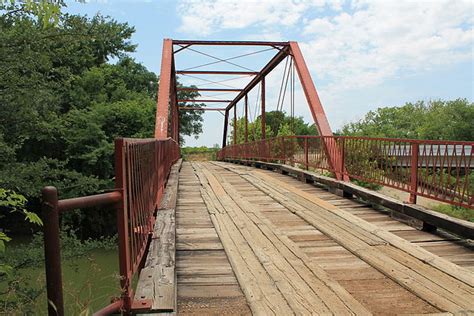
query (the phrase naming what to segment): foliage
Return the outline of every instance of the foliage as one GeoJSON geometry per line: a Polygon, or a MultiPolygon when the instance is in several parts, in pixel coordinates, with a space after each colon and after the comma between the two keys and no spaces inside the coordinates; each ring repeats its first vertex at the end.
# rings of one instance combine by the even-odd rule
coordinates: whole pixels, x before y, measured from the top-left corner
{"type": "MultiPolygon", "coordinates": [[[[26,220],[31,223],[38,225],[43,225],[41,220],[36,213],[28,211],[25,207],[27,202],[26,198],[22,195],[10,190],[0,189],[0,218],[6,217],[7,213],[11,213],[16,212],[23,214],[26,220]]],[[[2,260],[0,264],[0,276],[4,274],[9,275],[13,272],[14,266],[9,264],[2,260]]],[[[8,242],[12,239],[3,232],[0,232],[0,256],[5,253],[5,242],[8,242]]]]}
{"type": "Polygon", "coordinates": [[[181,155],[184,160],[197,160],[201,161],[208,160],[216,160],[217,153],[220,149],[219,145],[217,144],[216,144],[212,147],[208,147],[204,146],[198,147],[182,147],[181,150],[181,155]]]}
{"type": "Polygon", "coordinates": [[[470,102],[466,99],[457,99],[450,101],[444,101],[440,100],[424,102],[408,103],[400,107],[386,107],[371,111],[365,115],[365,117],[357,122],[346,124],[339,133],[344,135],[353,136],[386,137],[395,138],[399,138],[470,141],[474,140],[474,130],[471,123],[474,122],[474,103],[470,102]]]}
{"type": "Polygon", "coordinates": [[[470,209],[452,205],[443,204],[439,204],[432,209],[434,210],[444,214],[454,217],[472,222],[474,222],[474,211],[470,209]]]}
{"type": "MultiPolygon", "coordinates": [[[[301,135],[319,135],[314,124],[305,123],[302,117],[289,117],[285,112],[279,111],[266,112],[266,137],[268,138],[276,136],[301,135]]],[[[248,123],[248,141],[251,142],[262,138],[261,127],[261,115],[254,121],[248,123]]],[[[245,118],[242,117],[237,120],[237,143],[245,143],[245,118]]],[[[233,143],[234,128],[233,127],[234,124],[232,120],[231,125],[231,129],[229,137],[229,143],[233,143]]]]}
{"type": "MultiPolygon", "coordinates": [[[[47,11],[49,5],[60,8],[65,5],[63,1],[39,1],[2,1],[0,5],[0,72],[0,187],[21,193],[29,201],[25,208],[35,210],[39,205],[39,190],[46,185],[58,186],[61,198],[93,194],[112,187],[114,174],[113,167],[114,139],[118,137],[153,137],[158,81],[158,76],[128,56],[137,47],[129,40],[135,30],[131,26],[100,15],[89,17],[47,11]]],[[[114,220],[110,212],[88,211],[69,211],[63,218],[64,224],[84,227],[79,232],[81,237],[100,236],[102,231],[112,233],[109,222],[114,220]]],[[[192,135],[202,132],[202,113],[195,111],[181,113],[180,128],[181,135],[192,135]]],[[[196,91],[180,91],[179,99],[193,99],[199,95],[196,91]]],[[[15,218],[10,216],[2,224],[15,228],[15,218]]]]}

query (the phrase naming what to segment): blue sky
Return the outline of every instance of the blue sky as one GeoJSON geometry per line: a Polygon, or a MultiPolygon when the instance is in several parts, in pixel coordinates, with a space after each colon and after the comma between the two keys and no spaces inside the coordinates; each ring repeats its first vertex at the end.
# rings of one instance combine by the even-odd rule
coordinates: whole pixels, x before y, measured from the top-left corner
{"type": "MultiPolygon", "coordinates": [[[[133,57],[152,71],[160,73],[162,38],[221,40],[261,40],[282,41],[293,40],[299,42],[332,128],[336,130],[346,123],[360,119],[367,112],[383,106],[394,106],[419,100],[466,98],[472,101],[474,96],[474,34],[473,30],[474,6],[471,1],[375,1],[275,0],[269,1],[224,0],[204,1],[182,0],[178,1],[148,0],[91,0],[86,3],[68,2],[67,12],[92,15],[98,12],[134,26],[136,31],[131,41],[139,45],[133,57]]],[[[187,136],[185,144],[191,146],[220,144],[223,124],[222,116],[216,112],[209,112],[204,115],[204,131],[197,140],[187,136]]],[[[283,64],[267,82],[267,109],[272,110],[275,105],[283,68],[283,64]]],[[[177,68],[184,68],[211,61],[196,53],[186,52],[177,57],[177,68]]],[[[239,63],[253,69],[259,69],[273,52],[263,52],[251,57],[239,59],[239,63]]],[[[297,84],[295,96],[295,112],[310,122],[311,118],[306,102],[297,84]]],[[[202,51],[221,57],[230,57],[253,50],[238,51],[231,49],[218,51],[206,48],[198,48],[202,51]]],[[[184,83],[197,84],[202,82],[181,78],[184,83]]],[[[257,102],[256,92],[250,98],[250,102],[257,102]]],[[[238,81],[231,84],[245,84],[245,80],[238,81]]]]}

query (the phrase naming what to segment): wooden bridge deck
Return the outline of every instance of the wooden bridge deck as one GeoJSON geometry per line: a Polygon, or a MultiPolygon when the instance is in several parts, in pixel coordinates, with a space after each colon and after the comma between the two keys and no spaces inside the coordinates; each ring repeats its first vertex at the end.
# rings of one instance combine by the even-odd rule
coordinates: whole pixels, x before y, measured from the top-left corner
{"type": "Polygon", "coordinates": [[[277,173],[228,163],[216,162],[189,163],[184,162],[180,171],[176,215],[176,257],[178,314],[276,314],[280,315],[299,314],[420,314],[474,312],[474,252],[469,243],[447,234],[423,232],[353,199],[342,198],[317,187],[277,173]]]}

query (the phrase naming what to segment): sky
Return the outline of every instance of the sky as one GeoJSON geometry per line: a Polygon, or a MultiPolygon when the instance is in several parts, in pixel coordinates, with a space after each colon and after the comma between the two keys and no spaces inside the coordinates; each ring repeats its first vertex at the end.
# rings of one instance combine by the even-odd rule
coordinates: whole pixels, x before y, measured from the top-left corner
{"type": "MultiPolygon", "coordinates": [[[[472,102],[474,97],[474,1],[422,1],[386,0],[382,1],[304,0],[217,0],[209,1],[187,0],[89,0],[84,3],[68,1],[67,12],[92,16],[99,12],[120,22],[127,22],[137,29],[131,41],[139,46],[132,57],[159,75],[163,39],[231,40],[294,41],[299,43],[332,129],[336,131],[345,124],[361,119],[368,111],[387,106],[400,106],[409,101],[466,98],[472,102]]],[[[216,60],[202,54],[208,54],[222,59],[247,54],[251,54],[231,61],[252,70],[259,70],[277,51],[256,47],[215,49],[201,46],[192,51],[186,50],[176,54],[177,70],[196,67],[216,60]]],[[[185,137],[186,146],[211,146],[222,142],[223,116],[217,112],[205,112],[203,133],[197,138],[185,137]]],[[[180,82],[215,88],[228,86],[243,87],[251,78],[245,77],[235,79],[180,76],[180,82]],[[210,84],[205,80],[218,81],[230,80],[220,84],[210,84]]],[[[284,68],[283,62],[267,80],[267,112],[276,109],[284,68]]],[[[295,115],[302,116],[308,123],[313,121],[300,86],[296,79],[294,96],[295,115]]],[[[249,97],[251,116],[256,117],[259,107],[258,88],[249,97]]],[[[232,99],[232,94],[204,94],[201,98],[232,99]]],[[[289,113],[290,100],[287,96],[282,108],[289,113]]],[[[227,70],[243,70],[239,67],[227,64],[227,70]]],[[[212,65],[224,69],[225,62],[212,65]]],[[[238,116],[242,115],[243,106],[238,106],[238,116]]],[[[209,103],[208,107],[218,107],[223,105],[209,103]]]]}

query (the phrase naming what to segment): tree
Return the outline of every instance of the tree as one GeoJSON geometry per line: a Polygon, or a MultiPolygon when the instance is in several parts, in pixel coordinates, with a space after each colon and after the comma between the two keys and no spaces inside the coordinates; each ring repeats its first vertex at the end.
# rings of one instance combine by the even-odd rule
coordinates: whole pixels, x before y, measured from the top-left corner
{"type": "MultiPolygon", "coordinates": [[[[39,190],[46,185],[54,185],[58,187],[62,198],[96,193],[112,187],[114,174],[113,170],[114,138],[119,137],[153,138],[158,84],[158,76],[127,55],[137,47],[130,40],[135,28],[97,14],[93,18],[59,13],[57,23],[46,26],[21,2],[11,1],[1,7],[7,12],[0,16],[0,188],[14,190],[28,199],[27,209],[39,210],[39,190]],[[108,62],[113,58],[115,63],[108,62]]],[[[106,215],[92,210],[83,212],[69,212],[64,217],[64,223],[83,227],[80,237],[95,236],[114,232],[106,229],[112,225],[96,224],[114,220],[106,215]]],[[[199,134],[202,130],[201,112],[190,111],[181,113],[180,130],[182,135],[199,134]]],[[[180,91],[179,99],[192,99],[198,96],[198,92],[180,91]]],[[[15,225],[8,217],[1,224],[15,225]]]]}
{"type": "Polygon", "coordinates": [[[345,135],[360,136],[400,138],[424,139],[447,140],[461,140],[470,141],[474,140],[474,130],[471,123],[474,122],[474,103],[470,102],[466,99],[457,99],[452,101],[444,101],[440,100],[424,102],[408,103],[400,107],[391,107],[379,108],[366,114],[364,118],[356,122],[346,124],[339,133],[345,135]]]}
{"type": "MultiPolygon", "coordinates": [[[[279,111],[266,112],[266,137],[284,136],[293,135],[319,135],[314,124],[305,123],[303,117],[293,117],[287,116],[285,112],[279,111]]],[[[253,122],[248,122],[248,140],[249,142],[261,139],[262,138],[261,127],[261,115],[253,122]]],[[[242,117],[237,120],[237,143],[245,143],[245,118],[242,117]]],[[[233,143],[234,128],[233,127],[234,124],[232,120],[230,134],[228,140],[229,143],[233,143]]]]}

